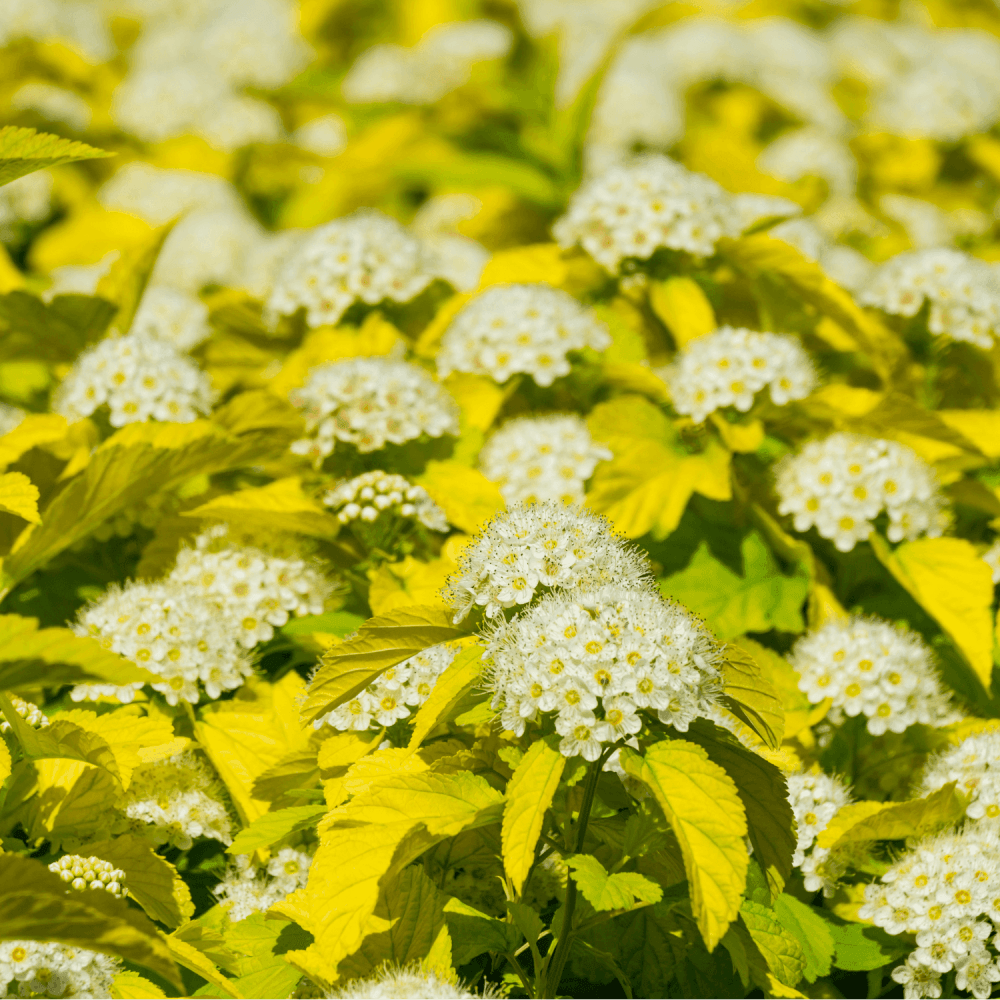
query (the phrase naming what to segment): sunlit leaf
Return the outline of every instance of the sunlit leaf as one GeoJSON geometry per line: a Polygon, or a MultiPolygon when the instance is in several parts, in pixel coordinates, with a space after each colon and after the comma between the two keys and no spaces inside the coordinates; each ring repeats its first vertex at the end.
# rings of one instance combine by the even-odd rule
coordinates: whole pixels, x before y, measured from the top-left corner
{"type": "Polygon", "coordinates": [[[52,134],[38,132],[34,129],[11,126],[0,127],[0,185],[4,185],[18,178],[38,170],[74,161],[112,156],[113,153],[94,148],[83,143],[66,139],[52,134]]]}

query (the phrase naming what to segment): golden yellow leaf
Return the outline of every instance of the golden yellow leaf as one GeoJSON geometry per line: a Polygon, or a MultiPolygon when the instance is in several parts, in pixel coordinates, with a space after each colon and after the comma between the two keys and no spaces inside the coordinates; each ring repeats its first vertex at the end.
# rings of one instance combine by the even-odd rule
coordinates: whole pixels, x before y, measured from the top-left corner
{"type": "Polygon", "coordinates": [[[562,286],[569,276],[569,267],[559,246],[553,242],[519,247],[496,252],[487,263],[480,278],[480,290],[495,284],[516,283],[545,283],[555,286],[562,286]]]}
{"type": "Polygon", "coordinates": [[[505,398],[505,391],[488,377],[466,372],[453,372],[442,383],[458,405],[465,421],[469,426],[484,432],[491,427],[505,398]]]}
{"type": "Polygon", "coordinates": [[[0,510],[16,515],[33,524],[40,523],[41,519],[38,512],[39,490],[25,474],[18,472],[11,472],[0,475],[0,510]]]}
{"type": "Polygon", "coordinates": [[[669,329],[678,347],[683,349],[691,340],[715,331],[717,325],[712,307],[700,286],[691,277],[675,276],[663,281],[651,282],[649,290],[650,303],[657,315],[669,329]]]}
{"type": "Polygon", "coordinates": [[[7,249],[0,246],[0,295],[24,287],[26,279],[24,275],[14,264],[7,249]]]}
{"type": "Polygon", "coordinates": [[[427,465],[425,472],[413,480],[425,488],[434,501],[443,509],[450,522],[463,531],[471,534],[477,532],[485,522],[505,506],[498,487],[487,479],[477,470],[453,461],[430,460],[427,465]]]}
{"type": "Polygon", "coordinates": [[[730,451],[744,453],[751,453],[757,450],[763,442],[765,434],[764,426],[760,420],[754,420],[747,423],[730,423],[715,412],[709,416],[718,431],[723,443],[730,451]]]}
{"type": "Polygon", "coordinates": [[[12,760],[10,752],[5,742],[0,742],[0,786],[10,776],[12,767],[12,760]]]}
{"type": "Polygon", "coordinates": [[[433,318],[421,333],[414,347],[415,354],[428,361],[434,361],[439,351],[442,338],[448,327],[457,314],[472,297],[468,294],[456,294],[442,304],[433,318]]]}
{"type": "Polygon", "coordinates": [[[416,750],[421,743],[449,714],[469,691],[480,682],[483,670],[483,647],[476,642],[461,651],[438,678],[427,700],[419,709],[413,719],[413,729],[409,745],[410,750],[416,750]]]}
{"type": "Polygon", "coordinates": [[[985,455],[991,458],[1000,457],[1000,412],[993,410],[940,410],[935,413],[947,425],[961,434],[985,455]]]}
{"type": "Polygon", "coordinates": [[[0,468],[4,468],[19,458],[32,448],[42,445],[51,444],[67,436],[68,426],[66,419],[58,414],[28,414],[18,426],[0,438],[0,468]]]}
{"type": "Polygon", "coordinates": [[[242,995],[228,978],[222,974],[205,954],[178,936],[176,932],[165,937],[165,942],[174,961],[202,977],[229,997],[242,1000],[242,995]]]}
{"type": "Polygon", "coordinates": [[[385,563],[369,570],[369,602],[373,615],[383,615],[397,608],[415,605],[444,605],[441,595],[447,577],[458,570],[456,564],[450,560],[440,559],[423,562],[408,556],[397,563],[385,563]]]}
{"type": "Polygon", "coordinates": [[[603,374],[609,384],[632,393],[640,393],[659,403],[666,403],[671,401],[667,384],[647,366],[638,363],[605,361],[603,365],[603,374]]]}
{"type": "Polygon", "coordinates": [[[52,269],[62,266],[88,266],[98,263],[109,254],[119,254],[142,243],[153,231],[151,226],[137,217],[123,212],[107,211],[95,204],[80,208],[41,232],[33,242],[29,254],[29,260],[33,268],[43,273],[50,273],[52,269]]]}

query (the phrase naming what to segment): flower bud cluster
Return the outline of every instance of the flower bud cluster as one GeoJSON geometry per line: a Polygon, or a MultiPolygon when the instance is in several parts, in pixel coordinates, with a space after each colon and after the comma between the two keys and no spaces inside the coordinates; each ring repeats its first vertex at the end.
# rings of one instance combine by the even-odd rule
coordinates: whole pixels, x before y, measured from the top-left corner
{"type": "Polygon", "coordinates": [[[157,844],[169,844],[183,850],[190,849],[195,839],[201,837],[217,840],[226,845],[232,842],[232,822],[224,800],[222,785],[210,767],[190,749],[171,757],[136,769],[124,797],[123,810],[125,816],[140,828],[157,844]]]}
{"type": "Polygon", "coordinates": [[[323,503],[334,509],[339,523],[346,524],[359,519],[370,524],[383,515],[415,520],[434,531],[445,532],[449,530],[447,518],[444,512],[433,500],[423,487],[413,484],[401,475],[377,471],[371,471],[341,482],[323,496],[323,503]]]}
{"type": "Polygon", "coordinates": [[[992,266],[955,249],[935,248],[911,251],[897,255],[878,268],[868,283],[858,294],[861,303],[878,307],[889,313],[909,317],[917,315],[926,300],[929,304],[928,329],[932,332],[989,349],[1000,332],[1000,279],[992,266]]]}
{"type": "Polygon", "coordinates": [[[292,893],[306,884],[312,856],[305,852],[287,847],[278,851],[262,869],[255,866],[250,855],[238,855],[234,863],[227,871],[222,881],[212,890],[226,911],[231,922],[242,921],[255,912],[265,912],[292,893]]]}
{"type": "MultiPolygon", "coordinates": [[[[29,725],[36,729],[48,726],[50,721],[37,705],[22,699],[10,691],[8,697],[18,715],[29,725]]],[[[10,730],[10,725],[0,714],[0,733],[4,733],[10,730]]]]}
{"type": "Polygon", "coordinates": [[[500,623],[491,634],[485,657],[491,660],[489,684],[494,693],[493,707],[500,710],[502,726],[518,735],[542,713],[555,713],[555,731],[561,736],[560,751],[567,757],[580,755],[590,762],[598,759],[604,745],[627,739],[642,728],[641,709],[656,713],[660,721],[685,732],[693,719],[706,714],[717,699],[720,683],[721,647],[701,621],[676,602],[667,601],[640,579],[585,589],[561,590],[548,594],[508,623],[500,623]]]}
{"type": "Polygon", "coordinates": [[[916,723],[940,727],[954,720],[954,712],[936,672],[930,650],[915,633],[880,620],[855,617],[845,621],[832,621],[798,639],[788,658],[800,676],[799,687],[814,704],[829,698],[850,717],[866,716],[868,732],[876,736],[889,731],[899,733],[916,723]]]}
{"type": "Polygon", "coordinates": [[[386,300],[407,302],[424,290],[434,277],[433,260],[421,243],[396,221],[375,210],[363,209],[314,229],[290,254],[278,271],[266,307],[266,314],[271,324],[304,308],[308,324],[313,327],[337,323],[354,301],[374,305],[386,300]]]}
{"type": "Polygon", "coordinates": [[[796,531],[805,531],[814,526],[822,537],[832,540],[840,551],[851,551],[857,542],[867,539],[874,528],[872,522],[883,509],[889,517],[888,538],[894,542],[941,535],[948,522],[946,504],[933,469],[910,448],[898,442],[845,433],[835,433],[824,439],[808,442],[797,455],[784,457],[776,468],[776,487],[780,500],[779,513],[793,515],[796,531]]]}
{"type": "Polygon", "coordinates": [[[74,890],[95,889],[104,890],[117,897],[126,896],[125,871],[116,868],[109,862],[94,856],[85,858],[78,855],[65,855],[57,861],[50,864],[48,869],[61,877],[62,881],[70,883],[74,890]]]}
{"type": "Polygon", "coordinates": [[[763,333],[728,326],[688,343],[672,364],[662,370],[662,376],[669,387],[674,407],[681,414],[689,415],[699,424],[711,413],[728,405],[744,413],[751,408],[756,394],[767,386],[773,403],[779,405],[808,396],[817,383],[816,372],[807,352],[795,337],[770,333],[763,333]]]}
{"type": "Polygon", "coordinates": [[[387,727],[410,715],[411,708],[417,708],[427,700],[438,678],[453,661],[459,650],[453,644],[440,644],[428,648],[417,654],[386,670],[354,698],[316,720],[313,725],[318,729],[327,724],[340,731],[364,731],[370,728],[387,727]]]}
{"type": "Polygon", "coordinates": [[[906,852],[879,881],[865,887],[865,901],[857,915],[894,935],[905,934],[915,935],[917,947],[893,973],[893,979],[918,996],[940,996],[939,976],[956,969],[956,986],[982,999],[991,996],[992,984],[1000,981],[1000,969],[986,943],[1000,926],[1000,853],[997,824],[986,823],[925,839],[906,852]]]}
{"type": "Polygon", "coordinates": [[[105,998],[112,996],[112,982],[122,967],[121,959],[93,951],[59,943],[24,940],[8,940],[0,942],[0,997],[105,998]]]}
{"type": "Polygon", "coordinates": [[[333,451],[337,441],[349,443],[363,453],[374,452],[389,443],[399,445],[425,434],[434,437],[459,434],[458,408],[449,394],[429,375],[416,365],[383,357],[359,357],[322,365],[314,369],[305,385],[290,394],[291,401],[303,412],[309,436],[293,443],[292,452],[310,457],[318,467],[333,451]]]}
{"type": "Polygon", "coordinates": [[[803,872],[806,889],[811,892],[822,890],[826,896],[832,895],[835,882],[843,870],[829,850],[815,846],[816,837],[827,827],[838,811],[850,802],[850,790],[841,778],[815,770],[795,772],[787,777],[788,796],[796,822],[797,842],[792,864],[803,872]]]}
{"type": "Polygon", "coordinates": [[[612,459],[611,451],[593,441],[584,420],[574,414],[557,414],[538,418],[525,417],[510,420],[494,433],[480,453],[480,468],[486,478],[497,483],[507,505],[520,502],[559,501],[565,504],[582,504],[584,497],[584,484],[591,477],[598,462],[612,459]]]}
{"type": "Polygon", "coordinates": [[[645,260],[662,247],[704,257],[712,255],[719,238],[739,236],[742,226],[741,215],[728,194],[714,181],[704,175],[691,172],[673,160],[659,154],[647,154],[624,166],[617,166],[584,184],[571,198],[567,212],[553,226],[553,234],[561,246],[570,247],[579,244],[596,260],[613,273],[617,272],[623,260],[630,258],[645,260]]]}
{"type": "Polygon", "coordinates": [[[437,359],[438,372],[443,377],[455,371],[486,375],[501,383],[520,371],[529,374],[539,386],[547,386],[570,371],[569,352],[590,348],[601,351],[611,345],[611,337],[605,325],[566,292],[543,284],[493,285],[474,298],[460,310],[444,333],[437,359]]]}
{"type": "Polygon", "coordinates": [[[970,799],[965,813],[972,820],[1000,819],[1000,731],[992,730],[969,736],[958,745],[943,752],[927,761],[920,787],[920,795],[929,794],[954,781],[958,790],[970,799]]]}
{"type": "Polygon", "coordinates": [[[188,357],[171,344],[150,333],[148,329],[123,336],[104,339],[81,354],[58,390],[53,403],[53,410],[71,421],[83,419],[105,404],[110,408],[110,422],[113,427],[151,420],[189,423],[212,409],[213,391],[209,377],[188,357]]]}

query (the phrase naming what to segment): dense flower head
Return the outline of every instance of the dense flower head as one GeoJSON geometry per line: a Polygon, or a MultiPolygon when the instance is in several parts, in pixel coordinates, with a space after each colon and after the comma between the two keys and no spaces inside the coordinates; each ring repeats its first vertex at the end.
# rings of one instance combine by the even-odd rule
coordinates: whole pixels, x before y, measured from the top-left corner
{"type": "Polygon", "coordinates": [[[745,413],[752,407],[756,393],[767,387],[773,402],[778,405],[806,397],[816,385],[816,373],[808,354],[796,337],[725,326],[708,335],[697,338],[686,345],[672,364],[662,371],[670,391],[675,409],[699,422],[716,410],[730,405],[745,413]]]}
{"type": "Polygon", "coordinates": [[[919,794],[924,795],[935,791],[952,781],[956,782],[956,788],[970,799],[965,813],[970,819],[979,820],[985,819],[994,820],[1000,818],[1000,731],[992,730],[970,735],[958,745],[945,750],[928,761],[923,774],[919,794]]]}
{"type": "MultiPolygon", "coordinates": [[[[77,635],[98,638],[104,646],[161,677],[162,681],[151,684],[174,706],[182,699],[196,705],[203,693],[213,699],[242,685],[252,670],[232,623],[189,585],[174,579],[156,583],[130,582],[123,587],[112,585],[102,598],[82,609],[73,628],[77,635]]],[[[140,683],[117,688],[112,685],[87,685],[87,693],[115,695],[122,701],[131,701],[140,683]]]]}
{"type": "Polygon", "coordinates": [[[126,896],[125,872],[110,863],[95,856],[86,857],[67,854],[49,865],[49,870],[60,876],[63,881],[69,883],[74,890],[94,889],[106,891],[117,897],[126,896]]]}
{"type": "Polygon", "coordinates": [[[603,745],[624,740],[641,730],[640,710],[655,712],[661,721],[685,732],[693,719],[706,715],[718,697],[721,647],[701,621],[676,602],[666,600],[640,581],[638,585],[611,583],[596,588],[553,591],[509,623],[501,623],[491,636],[486,655],[491,659],[490,686],[494,692],[493,707],[500,710],[502,727],[521,736],[527,723],[543,713],[555,713],[555,729],[562,738],[559,749],[567,758],[579,755],[592,762],[600,756],[603,745]]]}
{"type": "Polygon", "coordinates": [[[553,226],[553,234],[561,246],[567,247],[579,244],[610,271],[616,272],[625,258],[648,259],[657,248],[664,247],[700,256],[711,256],[720,237],[737,236],[741,230],[740,216],[728,194],[708,176],[692,172],[665,156],[650,154],[638,158],[629,165],[615,167],[586,183],[571,199],[568,210],[553,226]]]}
{"type": "Polygon", "coordinates": [[[305,886],[312,857],[306,852],[287,847],[277,851],[263,867],[255,866],[251,855],[238,855],[219,884],[212,890],[232,922],[242,921],[255,912],[265,912],[296,890],[305,886]]]}
{"type": "Polygon", "coordinates": [[[110,408],[110,424],[115,427],[151,419],[173,422],[190,422],[211,410],[213,391],[209,377],[201,371],[193,360],[182,354],[175,346],[146,331],[105,339],[81,354],[59,388],[53,403],[53,410],[72,421],[83,419],[105,404],[110,408]]]}
{"type": "Polygon", "coordinates": [[[323,502],[334,510],[340,523],[346,524],[359,519],[364,522],[373,522],[383,515],[415,520],[432,530],[446,533],[449,529],[447,517],[422,486],[411,483],[401,475],[379,471],[371,471],[341,482],[324,495],[323,502]]]}
{"type": "Polygon", "coordinates": [[[462,308],[445,331],[437,358],[438,371],[443,377],[455,371],[479,373],[503,383],[517,372],[529,373],[537,384],[547,386],[570,371],[568,353],[588,347],[600,351],[610,346],[611,338],[605,325],[566,292],[543,284],[492,285],[462,308]]]}
{"type": "Polygon", "coordinates": [[[433,261],[419,240],[410,234],[396,221],[375,210],[361,210],[314,229],[290,254],[278,272],[266,306],[267,315],[273,323],[282,315],[292,315],[303,307],[310,327],[337,323],[346,310],[356,301],[374,305],[384,300],[407,302],[424,290],[434,277],[433,261]]]}
{"type": "Polygon", "coordinates": [[[41,942],[26,940],[7,940],[0,942],[0,997],[106,998],[111,996],[112,982],[123,966],[120,959],[90,950],[53,942],[41,942]]]}
{"type": "Polygon", "coordinates": [[[889,518],[888,537],[892,542],[940,536],[948,522],[945,504],[934,470],[908,446],[894,441],[838,432],[823,439],[807,442],[797,455],[785,457],[775,468],[776,486],[780,499],[779,514],[793,514],[796,531],[805,531],[814,525],[821,536],[832,540],[840,551],[849,551],[875,529],[872,522],[883,509],[889,518]]]}
{"type": "Polygon", "coordinates": [[[511,504],[520,502],[557,501],[567,504],[581,504],[584,498],[584,484],[591,477],[598,462],[612,459],[612,451],[593,441],[585,421],[574,414],[555,414],[542,417],[524,417],[510,420],[494,433],[479,454],[480,467],[485,477],[497,483],[506,503],[511,504]]]}
{"type": "Polygon", "coordinates": [[[489,986],[481,993],[473,993],[456,981],[445,978],[439,973],[417,964],[404,967],[385,965],[368,979],[354,980],[324,995],[331,1000],[412,1000],[419,997],[423,1000],[474,1000],[499,996],[489,986]]]}
{"type": "MultiPolygon", "coordinates": [[[[8,697],[18,715],[30,726],[37,729],[47,727],[50,721],[37,705],[23,699],[11,692],[8,697]]],[[[0,715],[0,733],[8,732],[11,728],[9,723],[0,715]]]]}
{"type": "Polygon", "coordinates": [[[459,650],[457,646],[446,643],[430,647],[386,670],[354,698],[316,720],[313,725],[318,729],[327,724],[340,731],[363,731],[373,728],[387,727],[404,718],[426,701],[439,677],[453,661],[459,650]]]}
{"type": "Polygon", "coordinates": [[[928,328],[930,332],[989,349],[1000,332],[1000,278],[992,266],[955,249],[936,248],[904,252],[892,258],[877,269],[869,281],[859,292],[859,302],[878,307],[889,313],[909,317],[917,315],[926,300],[929,305],[928,328]]]}
{"type": "Polygon", "coordinates": [[[188,351],[208,337],[211,332],[208,323],[208,309],[198,298],[188,292],[165,285],[156,285],[146,289],[133,321],[131,332],[157,338],[171,345],[180,351],[188,351]]]}
{"type": "Polygon", "coordinates": [[[274,628],[285,624],[291,616],[320,615],[333,589],[319,562],[304,555],[290,539],[279,537],[259,537],[257,545],[242,544],[226,523],[210,527],[195,538],[192,546],[182,547],[166,584],[189,590],[203,607],[215,610],[227,629],[247,649],[273,638],[274,628]]]}
{"type": "Polygon", "coordinates": [[[447,580],[446,597],[455,614],[455,622],[461,621],[474,607],[482,607],[488,617],[500,616],[503,610],[527,604],[541,588],[589,586],[595,587],[621,579],[640,580],[647,578],[650,569],[646,558],[614,532],[605,518],[584,509],[576,509],[552,500],[533,504],[519,503],[496,515],[462,551],[458,560],[458,571],[447,580]]]}
{"type": "Polygon", "coordinates": [[[292,445],[293,452],[311,457],[318,464],[333,451],[337,441],[349,443],[364,453],[375,451],[388,444],[402,444],[425,434],[430,437],[459,434],[458,407],[446,390],[417,365],[386,357],[359,357],[325,364],[314,369],[305,385],[291,394],[291,399],[305,416],[308,436],[292,445]]]}
{"type": "Polygon", "coordinates": [[[889,731],[899,733],[916,723],[939,726],[952,721],[954,713],[936,672],[931,652],[920,637],[911,631],[877,619],[855,617],[848,620],[832,621],[800,638],[792,649],[789,660],[800,676],[799,687],[814,704],[829,698],[849,716],[864,715],[867,719],[867,730],[875,736],[889,731]]]}
{"type": "Polygon", "coordinates": [[[788,796],[796,822],[797,842],[792,864],[803,872],[806,889],[811,892],[823,890],[825,895],[831,895],[836,878],[841,872],[827,849],[815,846],[816,837],[825,829],[839,810],[851,801],[850,788],[837,776],[828,775],[818,770],[800,771],[787,776],[788,796]]]}
{"type": "Polygon", "coordinates": [[[122,809],[125,817],[157,844],[170,844],[184,850],[190,849],[195,838],[203,837],[216,840],[228,845],[232,840],[232,821],[224,800],[222,786],[212,769],[193,751],[185,750],[169,758],[137,768],[133,773],[131,784],[125,793],[122,809]]]}
{"type": "Polygon", "coordinates": [[[989,997],[992,983],[1000,981],[1000,972],[986,944],[1000,923],[1000,853],[997,824],[984,822],[955,833],[944,833],[921,841],[911,848],[878,881],[865,888],[865,901],[857,915],[894,935],[915,934],[917,947],[907,959],[908,972],[894,971],[893,978],[902,983],[925,976],[924,969],[939,976],[954,969],[959,970],[960,986],[978,998],[989,997]]]}

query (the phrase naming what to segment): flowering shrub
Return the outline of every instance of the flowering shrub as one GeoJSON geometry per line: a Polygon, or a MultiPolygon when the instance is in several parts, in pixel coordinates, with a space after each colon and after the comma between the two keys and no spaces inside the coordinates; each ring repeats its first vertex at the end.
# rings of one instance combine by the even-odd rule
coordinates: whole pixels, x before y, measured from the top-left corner
{"type": "Polygon", "coordinates": [[[919,9],[818,4],[677,10],[642,0],[388,2],[384,0],[9,0],[0,3],[0,69],[10,120],[0,135],[0,997],[977,997],[1000,995],[1000,705],[996,583],[1000,567],[1000,6],[936,0],[919,9]]]}

